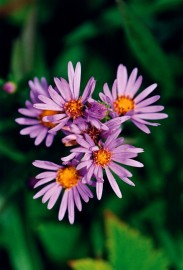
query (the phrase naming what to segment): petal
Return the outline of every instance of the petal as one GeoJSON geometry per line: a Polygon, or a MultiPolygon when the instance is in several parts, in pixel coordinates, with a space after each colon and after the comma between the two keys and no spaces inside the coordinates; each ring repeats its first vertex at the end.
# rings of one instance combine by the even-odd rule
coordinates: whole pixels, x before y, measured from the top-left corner
{"type": "Polygon", "coordinates": [[[163,119],[168,117],[168,115],[163,113],[148,113],[150,114],[146,113],[148,114],[138,114],[138,118],[146,119],[153,120],[163,119]]]}
{"type": "Polygon", "coordinates": [[[129,77],[125,92],[125,95],[130,95],[128,94],[132,91],[130,90],[133,90],[133,87],[135,83],[137,75],[138,69],[136,68],[134,68],[130,75],[130,77],[129,77]]]}
{"type": "Polygon", "coordinates": [[[63,195],[59,211],[58,219],[61,221],[63,219],[68,206],[68,192],[69,194],[68,190],[65,190],[63,195]]]}
{"type": "Polygon", "coordinates": [[[23,118],[18,118],[15,120],[18,124],[25,125],[34,125],[39,124],[39,120],[35,119],[23,118]]]}
{"type": "Polygon", "coordinates": [[[54,137],[54,134],[48,134],[46,140],[46,146],[49,147],[52,145],[54,137]]]}
{"type": "Polygon", "coordinates": [[[74,203],[73,192],[72,187],[69,191],[68,200],[68,216],[70,224],[73,224],[74,222],[74,216],[75,218],[74,211],[74,203]]]}
{"type": "Polygon", "coordinates": [[[104,94],[108,97],[109,97],[110,100],[114,100],[113,99],[111,92],[107,83],[105,83],[103,87],[104,94]]]}
{"type": "Polygon", "coordinates": [[[81,72],[81,65],[79,61],[76,66],[74,77],[74,89],[73,94],[75,99],[78,99],[79,98],[80,88],[81,72]]]}
{"type": "Polygon", "coordinates": [[[56,190],[55,191],[50,198],[48,204],[47,208],[50,209],[52,209],[56,202],[62,190],[61,186],[57,186],[56,190]]]}
{"type": "Polygon", "coordinates": [[[142,76],[139,76],[135,83],[131,89],[128,95],[129,95],[130,98],[133,98],[136,93],[139,89],[142,83],[142,76]]]}
{"type": "Polygon", "coordinates": [[[121,64],[120,64],[117,71],[117,82],[118,92],[118,96],[122,96],[124,93],[126,86],[128,77],[127,72],[127,70],[125,66],[121,64]]]}
{"type": "Polygon", "coordinates": [[[109,169],[107,167],[105,168],[106,174],[107,176],[110,184],[116,195],[120,198],[122,198],[122,195],[118,185],[115,180],[109,169]]]}
{"type": "Polygon", "coordinates": [[[35,160],[32,164],[36,167],[49,170],[54,170],[56,171],[62,167],[52,162],[39,160],[35,160]]]}
{"type": "Polygon", "coordinates": [[[80,212],[82,210],[82,206],[79,194],[76,188],[74,186],[73,191],[73,195],[76,207],[77,207],[80,212]]]}
{"type": "Polygon", "coordinates": [[[52,183],[48,185],[43,188],[37,193],[35,194],[33,198],[36,199],[42,196],[50,189],[56,184],[54,183],[52,183]]]}
{"type": "Polygon", "coordinates": [[[39,145],[44,139],[46,135],[48,130],[46,129],[48,128],[43,128],[37,137],[35,141],[35,145],[39,145]]]}
{"type": "Polygon", "coordinates": [[[102,182],[98,182],[97,180],[96,185],[96,189],[97,199],[100,200],[102,196],[103,188],[103,183],[102,182]]]}
{"type": "Polygon", "coordinates": [[[54,90],[52,86],[50,86],[48,90],[51,98],[52,98],[55,103],[59,105],[63,105],[65,102],[65,100],[54,90]]]}
{"type": "Polygon", "coordinates": [[[143,100],[147,96],[157,87],[157,84],[153,84],[151,85],[141,92],[134,100],[136,104],[143,100]]]}

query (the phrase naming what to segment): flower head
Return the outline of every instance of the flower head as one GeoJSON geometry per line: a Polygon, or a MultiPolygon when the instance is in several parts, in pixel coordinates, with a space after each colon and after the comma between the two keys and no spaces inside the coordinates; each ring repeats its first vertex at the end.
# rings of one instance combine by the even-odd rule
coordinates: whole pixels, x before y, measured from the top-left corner
{"type": "Polygon", "coordinates": [[[156,102],[161,96],[157,95],[147,98],[153,91],[157,86],[157,84],[153,84],[148,87],[136,96],[136,94],[140,87],[142,82],[142,76],[137,77],[137,68],[133,69],[133,70],[128,79],[127,71],[126,67],[121,64],[118,68],[117,73],[117,78],[114,82],[112,88],[112,93],[106,83],[104,86],[104,94],[100,92],[100,97],[102,101],[109,105],[111,109],[111,115],[113,118],[125,115],[128,115],[132,122],[140,129],[146,133],[151,133],[147,125],[156,126],[160,125],[157,123],[153,123],[146,120],[156,120],[166,118],[168,114],[162,113],[158,113],[164,109],[164,106],[155,105],[151,105],[156,102]]]}
{"type": "Polygon", "coordinates": [[[15,93],[17,89],[17,85],[13,82],[9,81],[5,83],[4,84],[2,88],[6,93],[11,94],[15,93]]]}
{"type": "Polygon", "coordinates": [[[22,108],[18,110],[21,114],[25,116],[26,117],[16,119],[16,122],[21,125],[27,125],[28,127],[22,129],[20,132],[21,135],[28,135],[32,138],[35,138],[35,145],[39,145],[45,138],[46,140],[46,145],[47,147],[51,146],[52,143],[54,138],[55,133],[50,134],[48,131],[56,125],[51,122],[46,122],[42,119],[46,116],[48,116],[56,114],[57,112],[53,110],[42,110],[34,108],[34,104],[38,102],[38,96],[41,94],[48,98],[48,87],[47,82],[45,78],[42,78],[40,82],[36,77],[33,81],[29,81],[30,91],[30,101],[27,100],[25,104],[27,108],[22,108]]]}
{"type": "Polygon", "coordinates": [[[45,186],[33,197],[36,199],[42,196],[42,202],[44,203],[48,201],[48,209],[51,209],[55,204],[61,193],[62,197],[58,217],[59,221],[63,219],[67,209],[68,211],[68,216],[70,224],[74,223],[75,213],[74,209],[75,205],[80,212],[82,209],[81,197],[85,202],[89,202],[89,198],[93,198],[92,192],[90,190],[87,185],[82,182],[85,172],[85,171],[76,169],[77,160],[74,160],[71,162],[61,166],[51,162],[37,160],[33,162],[33,165],[39,168],[45,169],[46,171],[39,174],[35,177],[39,180],[34,187],[36,188],[42,185],[45,186]]]}
{"type": "Polygon", "coordinates": [[[68,62],[68,76],[69,82],[62,78],[55,78],[55,82],[58,92],[50,86],[48,90],[49,94],[49,97],[42,95],[38,96],[42,103],[38,103],[34,105],[35,108],[43,110],[52,110],[57,112],[57,114],[52,116],[45,116],[43,119],[44,121],[53,122],[55,123],[55,127],[53,127],[49,132],[54,132],[59,130],[63,128],[64,126],[74,122],[84,117],[85,103],[90,99],[95,87],[95,81],[93,77],[89,80],[86,86],[82,95],[80,93],[81,68],[81,64],[78,62],[76,66],[75,71],[71,62],[68,62]]]}
{"type": "MultiPolygon", "coordinates": [[[[99,141],[97,146],[88,134],[84,134],[84,138],[77,137],[77,141],[80,146],[71,150],[73,154],[83,153],[84,155],[76,169],[87,168],[87,173],[86,180],[90,181],[92,177],[96,177],[96,191],[98,199],[101,199],[103,188],[104,179],[103,176],[103,172],[105,171],[110,184],[117,196],[121,198],[122,196],[121,192],[111,172],[112,171],[117,175],[125,182],[130,185],[134,185],[132,181],[127,178],[133,176],[128,170],[118,164],[118,163],[131,166],[138,167],[142,167],[143,164],[133,159],[139,154],[137,153],[143,152],[143,149],[134,147],[134,146],[127,144],[123,144],[124,138],[117,138],[121,130],[118,130],[108,137],[105,142],[99,141]]],[[[73,156],[71,153],[70,157],[73,158],[73,156]]],[[[61,159],[64,160],[65,158],[61,159]]]]}

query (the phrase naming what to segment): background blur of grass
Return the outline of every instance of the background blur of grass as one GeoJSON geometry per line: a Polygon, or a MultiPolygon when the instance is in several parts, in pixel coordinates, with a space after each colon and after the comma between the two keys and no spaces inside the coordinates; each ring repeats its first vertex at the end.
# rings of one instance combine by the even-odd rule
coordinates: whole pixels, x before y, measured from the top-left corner
{"type": "MultiPolygon", "coordinates": [[[[106,235],[104,211],[109,210],[131,227],[152,241],[154,247],[163,252],[169,265],[167,269],[183,269],[183,180],[182,161],[181,149],[183,145],[181,125],[183,121],[183,114],[181,110],[181,101],[183,90],[183,45],[182,41],[183,25],[183,0],[131,0],[127,1],[97,0],[78,1],[70,0],[41,0],[37,1],[25,0],[0,0],[0,163],[0,270],[71,269],[67,262],[71,260],[79,259],[88,257],[97,259],[111,260],[106,247],[106,235]],[[17,109],[23,106],[25,101],[29,96],[29,91],[27,81],[35,77],[45,76],[51,84],[55,76],[67,77],[67,64],[70,60],[74,62],[81,61],[82,65],[82,86],[93,75],[97,81],[96,91],[94,97],[98,99],[98,92],[102,90],[104,82],[112,83],[119,63],[126,64],[130,73],[133,67],[139,67],[139,72],[144,76],[143,88],[157,81],[159,86],[156,94],[160,93],[161,97],[159,104],[165,105],[165,112],[169,115],[168,119],[162,121],[160,127],[150,129],[152,134],[146,135],[129,124],[125,126],[123,135],[129,139],[135,146],[144,148],[146,152],[139,156],[139,160],[146,166],[142,169],[133,169],[133,177],[136,187],[129,187],[119,180],[118,182],[123,193],[123,200],[118,199],[106,182],[102,201],[95,199],[88,204],[83,205],[83,211],[76,214],[76,223],[71,226],[66,219],[62,222],[57,222],[58,203],[51,212],[39,200],[33,201],[33,192],[30,186],[31,179],[38,171],[31,164],[33,160],[40,159],[60,162],[60,157],[66,153],[58,137],[50,149],[46,149],[43,144],[35,148],[32,140],[27,136],[19,136],[20,127],[13,120],[18,116],[17,109]],[[2,90],[2,84],[7,81],[14,81],[17,85],[17,91],[13,94],[9,95],[2,90]]],[[[131,253],[133,248],[126,239],[127,253],[133,266],[118,266],[117,270],[144,269],[165,269],[160,267],[135,267],[139,257],[138,250],[131,253]]],[[[118,250],[120,260],[124,262],[123,252],[118,250]]],[[[107,265],[96,269],[109,269],[107,265]]]]}

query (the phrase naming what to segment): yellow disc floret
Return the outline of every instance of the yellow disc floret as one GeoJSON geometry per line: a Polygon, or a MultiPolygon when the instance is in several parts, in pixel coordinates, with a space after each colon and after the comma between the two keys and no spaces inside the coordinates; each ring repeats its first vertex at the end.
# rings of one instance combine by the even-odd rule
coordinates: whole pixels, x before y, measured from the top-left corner
{"type": "Polygon", "coordinates": [[[58,170],[56,180],[56,182],[62,186],[63,188],[68,189],[69,189],[77,185],[81,178],[78,172],[75,167],[71,166],[63,168],[62,168],[58,170]]]}
{"type": "Polygon", "coordinates": [[[119,115],[124,115],[129,111],[134,109],[135,105],[133,100],[128,97],[122,96],[118,97],[114,102],[113,104],[114,108],[114,111],[119,115]]]}
{"type": "Polygon", "coordinates": [[[51,116],[59,113],[57,111],[47,110],[43,110],[39,116],[38,117],[38,118],[43,126],[47,127],[48,128],[52,128],[56,126],[56,124],[54,124],[51,122],[47,122],[43,121],[43,117],[47,116],[51,116]]]}
{"type": "Polygon", "coordinates": [[[83,105],[80,99],[76,100],[71,100],[65,103],[64,108],[68,116],[74,119],[75,119],[83,115],[83,105]]]}
{"type": "Polygon", "coordinates": [[[110,151],[107,149],[103,149],[103,148],[98,150],[94,152],[93,151],[93,156],[94,162],[98,165],[103,167],[109,164],[109,163],[111,159],[111,155],[112,155],[110,151]]]}

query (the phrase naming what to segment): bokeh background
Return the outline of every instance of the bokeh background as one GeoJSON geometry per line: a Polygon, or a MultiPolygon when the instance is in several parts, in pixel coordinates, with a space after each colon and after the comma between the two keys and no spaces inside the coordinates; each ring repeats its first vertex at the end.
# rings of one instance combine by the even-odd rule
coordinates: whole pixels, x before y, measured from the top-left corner
{"type": "Polygon", "coordinates": [[[183,269],[183,178],[181,150],[183,145],[181,125],[183,120],[181,99],[183,94],[183,0],[130,0],[126,1],[98,0],[77,1],[71,0],[38,0],[0,0],[0,270],[7,270],[82,269],[153,270],[161,270],[166,269],[179,270],[183,269]],[[83,205],[83,211],[77,214],[74,226],[69,224],[66,217],[61,223],[57,219],[59,203],[50,211],[38,200],[32,200],[34,192],[32,188],[34,177],[39,171],[31,165],[34,159],[48,160],[59,163],[60,157],[68,153],[61,143],[59,135],[50,149],[43,145],[36,147],[30,137],[19,135],[20,127],[13,121],[19,115],[17,111],[19,107],[24,107],[25,100],[29,98],[28,80],[45,76],[51,85],[55,76],[67,77],[67,63],[71,60],[75,64],[79,60],[82,65],[82,87],[92,75],[96,78],[97,84],[94,96],[98,99],[98,94],[106,81],[111,85],[116,75],[117,66],[121,63],[127,66],[129,74],[134,67],[138,67],[139,73],[143,75],[143,88],[157,81],[159,87],[155,91],[161,95],[160,104],[164,105],[169,118],[161,121],[161,126],[151,128],[152,133],[147,135],[128,123],[124,126],[123,136],[136,146],[144,148],[145,152],[139,156],[138,160],[144,163],[145,167],[131,169],[136,187],[130,187],[118,179],[119,185],[123,193],[123,199],[118,199],[106,182],[102,199],[98,202],[96,198],[83,205]],[[17,90],[10,95],[2,89],[6,81],[14,82],[17,90]]]}

